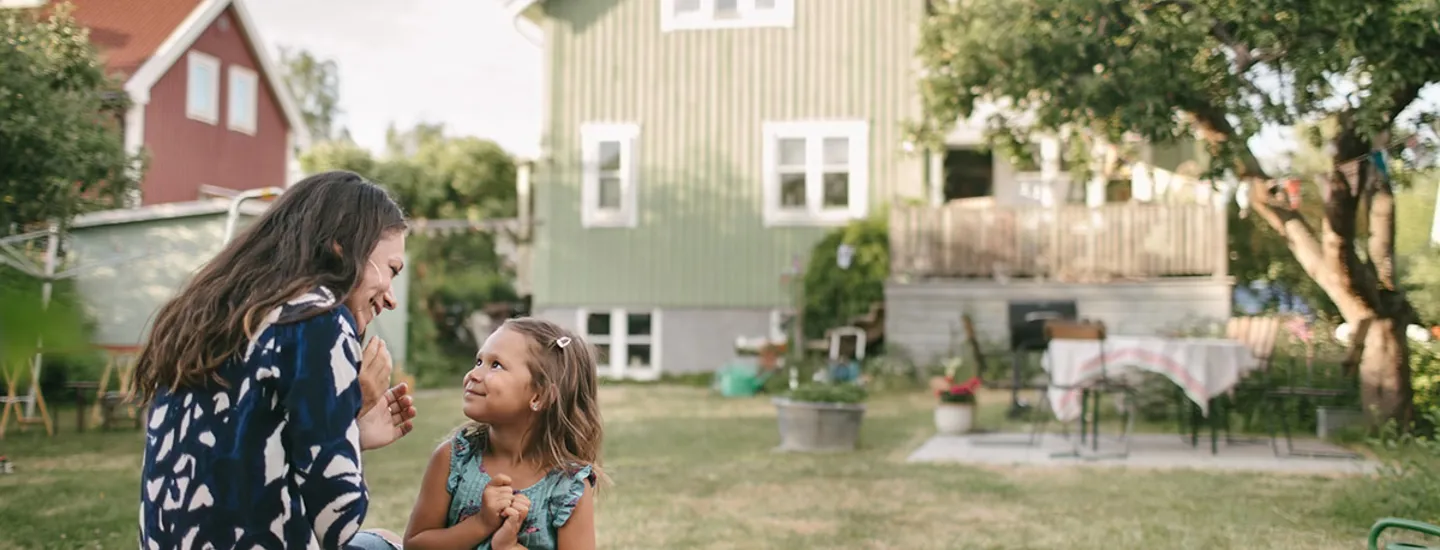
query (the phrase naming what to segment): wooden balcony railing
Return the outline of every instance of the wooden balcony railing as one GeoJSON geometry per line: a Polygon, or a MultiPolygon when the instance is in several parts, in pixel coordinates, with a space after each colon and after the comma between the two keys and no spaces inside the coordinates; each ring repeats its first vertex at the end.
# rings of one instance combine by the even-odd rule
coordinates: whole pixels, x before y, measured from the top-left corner
{"type": "Polygon", "coordinates": [[[1109,204],[1094,208],[1081,205],[1050,207],[975,205],[954,203],[944,206],[895,206],[889,218],[892,276],[911,278],[985,278],[1006,279],[1039,278],[1070,282],[1098,282],[1192,276],[1225,276],[1227,268],[1226,218],[1223,209],[1203,204],[1109,204]]]}

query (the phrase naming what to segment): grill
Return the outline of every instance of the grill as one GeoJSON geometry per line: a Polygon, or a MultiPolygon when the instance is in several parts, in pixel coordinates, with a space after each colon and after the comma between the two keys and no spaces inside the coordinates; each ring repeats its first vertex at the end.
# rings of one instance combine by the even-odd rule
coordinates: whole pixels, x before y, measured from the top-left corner
{"type": "Polygon", "coordinates": [[[1042,351],[1048,346],[1045,334],[1045,323],[1051,319],[1078,320],[1076,301],[1030,301],[1028,302],[1010,302],[1008,306],[1011,347],[1012,351],[1042,351]]]}

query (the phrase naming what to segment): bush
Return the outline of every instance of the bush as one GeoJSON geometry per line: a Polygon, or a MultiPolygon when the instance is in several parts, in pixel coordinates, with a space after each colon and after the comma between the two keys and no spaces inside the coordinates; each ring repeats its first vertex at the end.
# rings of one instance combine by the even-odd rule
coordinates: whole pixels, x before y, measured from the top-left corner
{"type": "MultiPolygon", "coordinates": [[[[1381,454],[1382,465],[1373,477],[1357,480],[1354,489],[1337,502],[1336,514],[1350,524],[1367,525],[1381,517],[1392,516],[1440,524],[1440,499],[1435,498],[1440,492],[1440,441],[1430,437],[1403,432],[1392,422],[1383,429],[1381,435],[1371,442],[1381,454]]],[[[1430,425],[1440,424],[1440,415],[1432,412],[1423,420],[1430,425]]]]}
{"type": "Polygon", "coordinates": [[[1440,344],[1411,342],[1410,364],[1415,414],[1421,420],[1416,427],[1424,433],[1433,433],[1437,425],[1432,419],[1440,418],[1440,344]]]}
{"type": "Polygon", "coordinates": [[[888,223],[885,217],[881,216],[855,221],[826,235],[812,250],[803,278],[804,296],[803,318],[806,338],[820,338],[827,329],[847,324],[853,317],[867,313],[872,304],[884,301],[884,285],[889,273],[888,223]],[[840,269],[837,264],[837,250],[842,243],[854,247],[855,251],[851,265],[848,269],[840,269]]]}

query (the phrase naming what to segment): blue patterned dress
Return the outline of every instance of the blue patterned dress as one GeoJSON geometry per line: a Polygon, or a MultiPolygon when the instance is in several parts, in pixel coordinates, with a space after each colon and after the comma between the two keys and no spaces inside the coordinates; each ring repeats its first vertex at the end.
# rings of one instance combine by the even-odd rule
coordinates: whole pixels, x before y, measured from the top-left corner
{"type": "MultiPolygon", "coordinates": [[[[518,543],[529,550],[556,550],[558,531],[569,519],[585,490],[586,480],[594,487],[595,479],[592,468],[588,465],[554,470],[532,486],[515,491],[528,497],[532,507],[520,529],[518,543]]],[[[455,525],[481,511],[482,492],[491,479],[482,462],[482,453],[477,442],[457,434],[451,441],[450,471],[447,480],[447,490],[451,496],[446,527],[455,525]]],[[[488,540],[477,546],[475,550],[491,550],[488,540]]]]}
{"type": "Polygon", "coordinates": [[[158,392],[150,411],[141,486],[140,537],[141,549],[201,548],[342,549],[358,531],[368,509],[368,495],[361,472],[359,433],[356,419],[362,400],[357,378],[361,351],[351,311],[336,302],[335,294],[322,287],[269,313],[244,351],[226,362],[217,373],[229,384],[158,392]],[[334,308],[305,319],[317,309],[334,308]]]}

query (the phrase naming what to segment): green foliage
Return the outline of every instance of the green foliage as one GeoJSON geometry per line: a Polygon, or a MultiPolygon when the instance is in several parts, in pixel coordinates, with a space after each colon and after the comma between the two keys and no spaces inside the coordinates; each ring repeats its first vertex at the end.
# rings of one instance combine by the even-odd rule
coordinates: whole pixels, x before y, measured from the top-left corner
{"type": "MultiPolygon", "coordinates": [[[[389,188],[412,219],[463,219],[473,221],[516,217],[515,165],[512,158],[493,142],[470,137],[446,138],[440,125],[421,125],[408,132],[390,131],[387,158],[376,159],[368,151],[349,142],[337,141],[318,145],[300,159],[307,172],[344,168],[367,176],[389,188]]],[[[478,344],[468,328],[468,319],[488,303],[517,301],[518,297],[512,285],[513,273],[495,249],[497,235],[484,232],[465,232],[446,235],[412,235],[407,244],[412,280],[408,301],[409,318],[407,367],[422,384],[450,384],[469,367],[478,344]]]]}
{"type": "Polygon", "coordinates": [[[1430,248],[1430,234],[1434,217],[1437,191],[1440,186],[1440,174],[1433,170],[1411,173],[1411,185],[1406,189],[1397,192],[1396,209],[1396,224],[1395,247],[1397,256],[1404,257],[1425,252],[1430,248]]]}
{"type": "MultiPolygon", "coordinates": [[[[1384,426],[1381,435],[1370,442],[1380,454],[1382,463],[1375,476],[1346,494],[1336,503],[1335,512],[1342,518],[1369,521],[1382,517],[1392,516],[1440,524],[1440,501],[1434,497],[1440,493],[1440,440],[1432,436],[1418,435],[1416,430],[1401,430],[1392,422],[1384,426]]],[[[1423,418],[1432,426],[1440,424],[1440,415],[1432,411],[1423,418]]]]}
{"type": "Polygon", "coordinates": [[[1434,424],[1433,419],[1440,418],[1440,344],[1432,343],[1412,343],[1410,361],[1412,387],[1414,394],[1415,411],[1418,418],[1428,420],[1429,424],[1420,427],[1432,432],[1440,425],[1434,424]]]}
{"type": "Polygon", "coordinates": [[[50,305],[44,308],[42,301],[42,281],[0,264],[0,365],[14,365],[26,363],[35,353],[37,343],[43,339],[45,349],[60,350],[77,350],[86,348],[88,343],[87,325],[80,305],[80,298],[71,280],[54,283],[50,305]]]}
{"type": "Polygon", "coordinates": [[[1405,290],[1421,321],[1430,324],[1440,324],[1440,249],[1427,249],[1402,258],[1401,267],[1402,279],[1405,290]]]}
{"type": "Polygon", "coordinates": [[[118,122],[128,105],[117,83],[107,79],[86,31],[70,18],[71,6],[63,3],[44,19],[31,10],[0,9],[0,235],[55,219],[64,221],[81,212],[117,206],[128,191],[134,188],[141,160],[126,153],[118,122]]]}
{"type": "Polygon", "coordinates": [[[452,383],[472,365],[473,356],[481,343],[476,341],[468,327],[469,318],[487,304],[497,302],[513,302],[519,299],[511,283],[513,276],[496,253],[493,235],[486,233],[464,233],[446,236],[414,236],[408,241],[409,255],[416,266],[409,299],[410,323],[410,367],[421,383],[427,385],[452,383]]]}
{"type": "Polygon", "coordinates": [[[1389,128],[1397,100],[1408,103],[1419,86],[1440,80],[1440,61],[1429,55],[1440,43],[1435,26],[1440,6],[1432,2],[1392,2],[1377,4],[1364,0],[1322,0],[1299,6],[1288,1],[1115,3],[1101,0],[964,0],[932,3],[934,14],[925,24],[918,53],[924,69],[920,89],[926,117],[914,126],[917,140],[935,145],[954,124],[992,103],[1010,110],[990,117],[992,140],[1000,144],[1024,145],[1032,130],[1083,129],[1118,144],[1127,132],[1154,143],[1184,136],[1189,130],[1177,109],[1231,139],[1215,140],[1215,170],[1250,162],[1247,140],[1268,123],[1286,125],[1343,109],[1358,136],[1373,136],[1389,128]],[[1269,72],[1287,83],[1286,93],[1266,93],[1256,85],[1257,75],[1269,72]],[[1335,102],[1341,82],[1358,88],[1349,102],[1335,102]]]}
{"type": "Polygon", "coordinates": [[[855,384],[805,383],[787,393],[786,397],[792,401],[814,403],[855,404],[863,402],[868,398],[868,394],[864,388],[855,384]]]}
{"type": "Polygon", "coordinates": [[[308,51],[282,48],[280,52],[280,62],[285,71],[284,81],[298,104],[311,138],[319,143],[339,138],[347,132],[337,124],[342,111],[339,106],[339,67],[333,59],[319,59],[308,51]]]}
{"type": "Polygon", "coordinates": [[[827,234],[812,250],[804,275],[804,326],[807,338],[821,338],[826,330],[846,324],[854,317],[868,312],[872,303],[884,301],[884,283],[889,274],[888,222],[882,215],[852,222],[827,234]],[[841,269],[837,264],[837,250],[842,243],[855,248],[852,264],[848,269],[841,269]]]}

